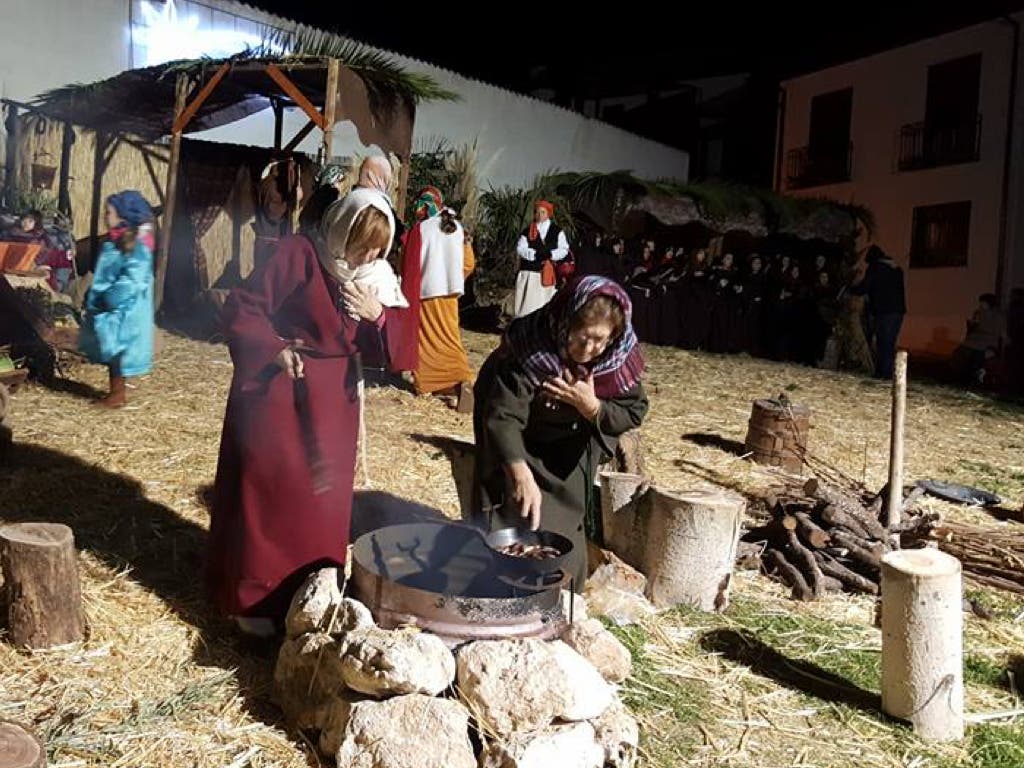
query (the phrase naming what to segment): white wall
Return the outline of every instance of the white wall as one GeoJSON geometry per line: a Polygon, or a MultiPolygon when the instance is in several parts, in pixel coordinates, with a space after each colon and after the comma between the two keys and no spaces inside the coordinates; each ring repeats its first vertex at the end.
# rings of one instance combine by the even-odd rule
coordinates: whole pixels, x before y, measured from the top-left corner
{"type": "Polygon", "coordinates": [[[864,204],[873,211],[877,222],[875,241],[906,268],[908,314],[901,341],[913,350],[946,355],[962,339],[965,322],[976,306],[978,294],[994,290],[999,244],[999,221],[1011,50],[1011,37],[1008,24],[986,23],[785,82],[786,100],[783,152],[808,144],[811,99],[816,95],[853,87],[851,134],[853,149],[851,182],[793,191],[796,195],[821,196],[864,204]],[[980,161],[907,172],[896,171],[898,131],[903,125],[924,120],[928,65],[981,52],[982,56],[979,109],[982,115],[980,161]],[[964,200],[972,201],[967,267],[909,269],[913,207],[964,200]]]}
{"type": "MultiPolygon", "coordinates": [[[[608,171],[629,169],[646,178],[671,177],[686,180],[688,172],[688,154],[641,138],[614,127],[546,103],[481,83],[412,59],[395,57],[411,70],[428,73],[463,97],[461,102],[425,104],[418,110],[414,139],[417,143],[442,135],[454,144],[478,141],[482,186],[524,185],[538,174],[552,169],[608,171]]],[[[141,0],[13,0],[13,12],[6,8],[12,0],[4,0],[3,25],[39,32],[25,35],[5,35],[0,50],[0,87],[6,88],[5,96],[26,100],[45,90],[72,82],[89,82],[117,74],[131,65],[145,65],[146,50],[139,34],[131,39],[129,17],[138,25],[143,18],[141,0]]],[[[255,24],[289,28],[291,23],[233,0],[177,0],[178,20],[194,18],[197,25],[194,40],[231,24],[239,33],[252,33],[255,24]]],[[[209,140],[264,146],[273,145],[273,117],[269,110],[232,125],[192,136],[209,140]]],[[[351,124],[341,124],[336,133],[335,154],[366,153],[351,124]]],[[[299,109],[286,115],[285,136],[291,136],[307,122],[299,109]]],[[[316,131],[301,144],[299,149],[315,153],[320,141],[316,131]]]]}

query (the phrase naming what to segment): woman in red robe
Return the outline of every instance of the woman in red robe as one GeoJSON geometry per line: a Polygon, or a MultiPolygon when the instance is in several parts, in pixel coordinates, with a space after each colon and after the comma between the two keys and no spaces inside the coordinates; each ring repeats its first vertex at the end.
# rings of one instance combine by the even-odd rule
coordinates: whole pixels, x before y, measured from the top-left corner
{"type": "Polygon", "coordinates": [[[395,224],[385,196],[361,196],[339,200],[326,211],[319,235],[285,237],[271,258],[228,298],[223,315],[234,371],[224,423],[212,506],[206,580],[211,599],[245,631],[266,635],[279,628],[292,596],[305,577],[316,567],[345,564],[349,536],[359,409],[360,351],[400,342],[401,317],[379,303],[372,288],[362,287],[348,279],[356,267],[373,259],[391,243],[395,224]]]}

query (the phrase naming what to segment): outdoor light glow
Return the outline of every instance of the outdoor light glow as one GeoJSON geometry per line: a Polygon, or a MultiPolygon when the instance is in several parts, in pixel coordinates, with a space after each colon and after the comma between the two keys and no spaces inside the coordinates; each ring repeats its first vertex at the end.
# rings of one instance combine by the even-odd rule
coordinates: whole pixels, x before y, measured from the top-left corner
{"type": "Polygon", "coordinates": [[[144,65],[154,65],[178,59],[198,58],[204,56],[218,57],[229,56],[250,47],[259,46],[262,41],[260,35],[231,29],[200,29],[200,20],[196,14],[179,14],[173,0],[169,0],[161,6],[144,0],[141,4],[142,21],[134,25],[133,35],[138,44],[144,49],[144,65]]]}

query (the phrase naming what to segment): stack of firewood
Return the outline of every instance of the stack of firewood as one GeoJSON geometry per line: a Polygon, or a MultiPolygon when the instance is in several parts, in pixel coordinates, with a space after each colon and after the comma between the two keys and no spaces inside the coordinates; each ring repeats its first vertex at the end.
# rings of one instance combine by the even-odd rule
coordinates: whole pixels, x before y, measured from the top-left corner
{"type": "Polygon", "coordinates": [[[750,530],[744,536],[741,557],[749,560],[756,558],[761,569],[789,586],[795,599],[813,600],[832,590],[878,594],[882,556],[897,546],[916,545],[927,536],[938,519],[937,515],[915,513],[914,507],[922,492],[916,489],[903,501],[902,522],[895,530],[889,530],[881,521],[884,492],[870,497],[813,477],[801,486],[776,487],[765,498],[769,518],[764,524],[750,530]]]}

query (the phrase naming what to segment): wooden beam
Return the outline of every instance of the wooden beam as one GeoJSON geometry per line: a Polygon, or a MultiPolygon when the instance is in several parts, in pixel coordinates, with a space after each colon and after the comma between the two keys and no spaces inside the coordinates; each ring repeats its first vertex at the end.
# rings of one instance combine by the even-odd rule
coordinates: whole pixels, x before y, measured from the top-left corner
{"type": "Polygon", "coordinates": [[[400,168],[398,186],[395,195],[396,212],[399,217],[404,219],[405,215],[405,205],[408,193],[409,173],[410,169],[411,159],[403,156],[400,160],[401,164],[400,168]]]}
{"type": "Polygon", "coordinates": [[[325,96],[323,136],[321,150],[320,166],[326,165],[333,155],[333,137],[336,120],[336,109],[337,95],[340,71],[340,62],[333,58],[328,60],[327,65],[326,90],[325,96]]]}
{"type": "Polygon", "coordinates": [[[58,191],[58,206],[60,211],[70,218],[72,215],[69,185],[70,181],[70,169],[72,153],[72,148],[76,138],[73,126],[65,121],[62,125],[62,144],[58,191]]]}
{"type": "Polygon", "coordinates": [[[889,488],[887,518],[887,525],[891,531],[900,526],[903,501],[904,459],[904,444],[908,354],[906,350],[898,350],[896,354],[892,387],[889,476],[889,488]]]}
{"type": "Polygon", "coordinates": [[[230,69],[229,63],[225,62],[218,69],[207,83],[202,88],[190,104],[182,112],[177,113],[172,128],[172,134],[180,134],[215,89],[230,69]]]}
{"type": "Polygon", "coordinates": [[[273,109],[275,122],[274,127],[274,146],[275,150],[280,151],[282,147],[283,135],[283,127],[284,107],[282,103],[279,99],[273,99],[273,109]]]}
{"type": "Polygon", "coordinates": [[[276,64],[266,64],[265,70],[269,77],[277,83],[281,88],[306,114],[319,128],[324,129],[326,124],[325,118],[313,104],[276,64]]]}
{"type": "Polygon", "coordinates": [[[295,150],[298,145],[306,138],[313,129],[317,127],[313,121],[309,121],[289,142],[283,149],[284,153],[289,153],[295,150]]]}
{"type": "MultiPolygon", "coordinates": [[[[176,195],[177,180],[180,158],[182,131],[178,130],[172,134],[165,195],[163,219],[158,253],[154,305],[155,311],[159,311],[163,300],[170,248],[171,244],[176,195]]],[[[177,125],[186,108],[186,102],[189,89],[189,80],[186,73],[182,72],[177,76],[175,111],[173,124],[177,125]]]]}
{"type": "Polygon", "coordinates": [[[7,206],[13,207],[17,185],[17,181],[20,122],[18,118],[19,106],[6,100],[7,109],[6,128],[7,133],[4,186],[4,201],[7,206]]]}

